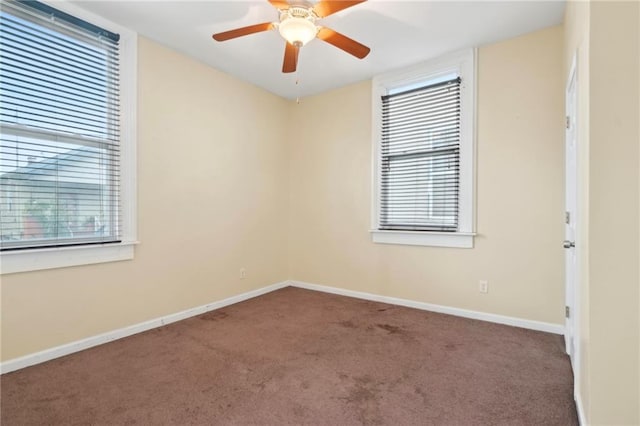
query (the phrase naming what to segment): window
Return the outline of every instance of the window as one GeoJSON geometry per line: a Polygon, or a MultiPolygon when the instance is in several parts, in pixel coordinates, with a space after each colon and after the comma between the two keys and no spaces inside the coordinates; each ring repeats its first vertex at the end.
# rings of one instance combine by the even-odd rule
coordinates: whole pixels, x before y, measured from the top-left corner
{"type": "Polygon", "coordinates": [[[86,20],[58,9],[61,3],[56,3],[56,8],[34,1],[2,1],[0,12],[0,98],[0,245],[3,273],[125,259],[134,256],[131,243],[135,241],[133,184],[135,143],[134,117],[135,87],[133,75],[135,68],[135,34],[121,29],[117,31],[91,23],[101,19],[86,20]]]}
{"type": "Polygon", "coordinates": [[[375,189],[372,238],[374,242],[385,243],[469,248],[473,246],[473,202],[474,68],[474,51],[467,51],[447,56],[402,72],[391,73],[374,79],[373,95],[375,172],[375,189]]]}

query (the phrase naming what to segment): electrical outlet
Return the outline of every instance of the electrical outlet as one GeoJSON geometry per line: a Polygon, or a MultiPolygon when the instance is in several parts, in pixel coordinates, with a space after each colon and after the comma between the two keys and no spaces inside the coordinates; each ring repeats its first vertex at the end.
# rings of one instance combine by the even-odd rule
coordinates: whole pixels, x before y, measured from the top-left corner
{"type": "Polygon", "coordinates": [[[482,293],[488,293],[488,281],[486,280],[480,280],[479,283],[479,292],[482,293]]]}
{"type": "Polygon", "coordinates": [[[246,277],[246,268],[242,267],[239,271],[239,278],[241,279],[245,279],[246,277]]]}

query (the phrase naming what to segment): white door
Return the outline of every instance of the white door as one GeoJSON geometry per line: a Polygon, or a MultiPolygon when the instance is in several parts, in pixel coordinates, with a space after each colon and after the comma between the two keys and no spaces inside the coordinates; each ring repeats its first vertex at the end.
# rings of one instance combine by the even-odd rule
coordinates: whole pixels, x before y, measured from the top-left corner
{"type": "Polygon", "coordinates": [[[576,238],[578,213],[577,208],[577,124],[577,96],[576,89],[577,81],[576,62],[574,57],[566,91],[566,125],[565,148],[565,238],[563,244],[565,251],[566,325],[565,338],[566,350],[570,357],[575,371],[576,367],[576,348],[575,341],[577,337],[577,321],[578,307],[576,302],[578,289],[576,281],[577,273],[576,238]]]}

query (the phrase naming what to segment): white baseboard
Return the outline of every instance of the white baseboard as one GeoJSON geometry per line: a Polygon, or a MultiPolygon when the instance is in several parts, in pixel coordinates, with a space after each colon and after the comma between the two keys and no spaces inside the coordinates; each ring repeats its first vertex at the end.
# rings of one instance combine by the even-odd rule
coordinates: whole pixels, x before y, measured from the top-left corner
{"type": "Polygon", "coordinates": [[[122,338],[201,314],[253,298],[289,286],[288,280],[234,296],[204,305],[188,309],[183,311],[104,333],[31,354],[0,363],[0,374],[4,374],[67,355],[122,338]]]}
{"type": "MultiPolygon", "coordinates": [[[[230,297],[225,299],[165,316],[97,335],[0,363],[0,374],[7,373],[51,360],[125,337],[198,315],[259,296],[285,287],[290,286],[362,299],[392,304],[480,320],[558,334],[564,334],[564,326],[560,325],[462,309],[355,291],[292,280],[289,280],[230,297]]],[[[581,414],[581,407],[577,413],[581,414]]]]}
{"type": "Polygon", "coordinates": [[[462,317],[502,324],[556,334],[564,335],[564,325],[543,322],[499,315],[427,303],[379,295],[308,283],[294,280],[290,280],[289,285],[295,287],[340,295],[374,301],[441,313],[462,317]]]}
{"type": "Polygon", "coordinates": [[[586,420],[583,403],[582,400],[581,395],[578,391],[574,391],[574,399],[576,404],[576,408],[578,417],[578,421],[580,426],[587,426],[588,424],[586,420]]]}

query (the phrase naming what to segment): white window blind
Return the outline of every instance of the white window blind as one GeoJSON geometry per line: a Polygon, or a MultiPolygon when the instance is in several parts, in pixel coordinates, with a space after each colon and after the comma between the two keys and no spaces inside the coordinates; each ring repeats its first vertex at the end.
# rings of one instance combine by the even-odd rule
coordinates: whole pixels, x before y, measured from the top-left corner
{"type": "Polygon", "coordinates": [[[3,0],[0,6],[0,189],[0,249],[5,250],[119,242],[121,238],[119,183],[119,36],[39,2],[3,0]]]}
{"type": "Polygon", "coordinates": [[[382,115],[380,205],[379,230],[436,231],[458,231],[458,221],[460,173],[460,143],[461,103],[460,94],[461,78],[455,77],[445,81],[413,87],[382,96],[382,115]]]}

